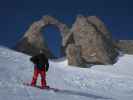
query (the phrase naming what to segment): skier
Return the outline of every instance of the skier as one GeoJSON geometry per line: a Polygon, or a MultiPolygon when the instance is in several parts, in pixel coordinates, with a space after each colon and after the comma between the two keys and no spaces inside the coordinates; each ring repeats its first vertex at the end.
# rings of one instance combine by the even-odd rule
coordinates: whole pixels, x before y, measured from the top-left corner
{"type": "Polygon", "coordinates": [[[39,74],[41,75],[41,89],[46,89],[50,87],[48,85],[47,87],[46,78],[46,72],[48,71],[49,67],[48,59],[45,55],[44,53],[40,52],[40,53],[30,58],[30,59],[34,64],[34,74],[30,85],[32,86],[36,86],[36,82],[39,74]]]}

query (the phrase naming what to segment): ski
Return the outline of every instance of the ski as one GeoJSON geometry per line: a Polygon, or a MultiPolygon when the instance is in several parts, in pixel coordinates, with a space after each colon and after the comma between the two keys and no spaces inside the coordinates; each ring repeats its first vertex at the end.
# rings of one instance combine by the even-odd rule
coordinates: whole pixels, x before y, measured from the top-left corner
{"type": "Polygon", "coordinates": [[[41,89],[44,90],[51,90],[55,92],[59,91],[59,89],[50,87],[48,86],[45,88],[41,88],[41,86],[37,85],[33,86],[29,83],[23,83],[23,85],[28,86],[35,88],[41,89]]]}

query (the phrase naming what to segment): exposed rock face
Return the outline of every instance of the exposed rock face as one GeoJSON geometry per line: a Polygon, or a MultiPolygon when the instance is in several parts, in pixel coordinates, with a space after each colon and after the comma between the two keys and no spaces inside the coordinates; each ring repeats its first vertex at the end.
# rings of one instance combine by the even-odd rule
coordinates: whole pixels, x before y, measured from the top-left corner
{"type": "Polygon", "coordinates": [[[104,25],[97,17],[93,16],[90,17],[78,16],[75,22],[72,27],[71,32],[67,38],[69,40],[70,37],[71,39],[73,35],[73,39],[72,43],[69,42],[68,44],[67,41],[65,45],[69,45],[68,46],[69,48],[66,48],[72,51],[67,52],[68,60],[70,64],[75,65],[75,62],[76,62],[76,65],[81,65],[82,63],[107,64],[111,64],[115,62],[115,58],[116,58],[118,54],[112,43],[112,41],[110,31],[109,33],[104,25]],[[77,62],[75,61],[70,58],[80,59],[80,63],[77,59],[77,62]],[[74,56],[76,53],[78,56],[72,57],[69,56],[73,56],[71,52],[73,52],[74,56]],[[78,47],[78,53],[76,48],[76,47],[78,47]],[[74,49],[70,49],[70,46],[71,48],[75,48],[74,49]],[[74,44],[75,45],[73,45],[70,44],[74,44]],[[94,20],[91,20],[92,19],[94,20]]]}
{"type": "Polygon", "coordinates": [[[73,65],[78,66],[82,64],[82,61],[80,51],[80,47],[75,45],[76,44],[69,44],[66,50],[67,57],[69,61],[68,60],[69,65],[73,65]]]}
{"type": "Polygon", "coordinates": [[[60,22],[54,18],[50,16],[43,16],[41,20],[37,21],[32,24],[24,35],[23,37],[18,43],[16,47],[16,51],[17,50],[21,52],[27,53],[28,54],[33,55],[37,54],[40,50],[43,50],[46,54],[49,57],[53,57],[53,55],[50,50],[49,50],[47,45],[46,42],[45,38],[42,35],[42,29],[46,28],[48,25],[52,25],[56,26],[59,30],[61,34],[62,38],[62,41],[65,41],[63,40],[66,35],[69,31],[68,27],[64,24],[60,22]]]}
{"type": "Polygon", "coordinates": [[[111,34],[105,25],[98,17],[94,16],[88,16],[88,18],[87,18],[89,23],[90,23],[94,24],[97,29],[108,39],[112,39],[112,35],[111,34]]]}
{"type": "Polygon", "coordinates": [[[114,43],[116,47],[117,48],[123,52],[124,53],[129,54],[133,54],[133,40],[119,40],[114,43]]]}
{"type": "MultiPolygon", "coordinates": [[[[62,38],[62,44],[61,46],[65,52],[66,55],[68,59],[68,63],[71,65],[75,65],[96,64],[113,64],[115,61],[116,56],[117,58],[118,53],[114,45],[113,45],[111,33],[108,30],[104,24],[100,19],[95,16],[84,17],[84,16],[79,15],[76,20],[71,29],[70,29],[64,24],[60,22],[54,18],[50,16],[45,16],[40,19],[40,20],[33,23],[23,37],[18,43],[16,47],[17,50],[31,55],[35,55],[36,54],[41,50],[49,57],[53,57],[53,55],[49,49],[46,43],[45,37],[42,36],[42,29],[46,28],[48,25],[52,25],[56,26],[59,30],[61,34],[62,38]]],[[[49,33],[52,34],[54,33],[49,33]]]]}

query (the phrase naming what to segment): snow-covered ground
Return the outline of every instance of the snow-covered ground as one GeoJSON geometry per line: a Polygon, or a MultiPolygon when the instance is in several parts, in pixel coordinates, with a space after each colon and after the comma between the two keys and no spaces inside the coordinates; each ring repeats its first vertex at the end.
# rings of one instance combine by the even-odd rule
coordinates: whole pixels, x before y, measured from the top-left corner
{"type": "MultiPolygon", "coordinates": [[[[52,60],[49,61],[50,65],[50,69],[47,73],[47,78],[48,84],[52,87],[60,89],[60,91],[58,92],[42,90],[35,88],[24,86],[23,86],[22,82],[30,82],[32,78],[33,70],[33,65],[29,60],[30,57],[21,53],[16,52],[4,47],[0,47],[0,100],[133,100],[133,55],[127,55],[121,56],[116,64],[112,65],[97,65],[93,66],[90,68],[80,68],[72,66],[68,66],[67,64],[67,60],[65,58],[54,61],[52,60]]],[[[40,84],[39,82],[40,78],[39,77],[38,84],[40,84]]]]}

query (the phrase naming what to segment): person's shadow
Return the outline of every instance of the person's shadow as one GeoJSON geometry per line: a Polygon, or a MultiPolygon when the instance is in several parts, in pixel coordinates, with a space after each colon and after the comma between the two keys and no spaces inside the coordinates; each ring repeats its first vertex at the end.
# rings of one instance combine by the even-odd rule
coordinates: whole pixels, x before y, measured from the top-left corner
{"type": "Polygon", "coordinates": [[[100,96],[93,94],[82,92],[70,90],[60,89],[51,88],[51,90],[53,90],[58,93],[61,93],[69,95],[77,95],[86,97],[96,99],[105,99],[108,100],[106,99],[112,100],[112,98],[101,96],[100,96]]]}

